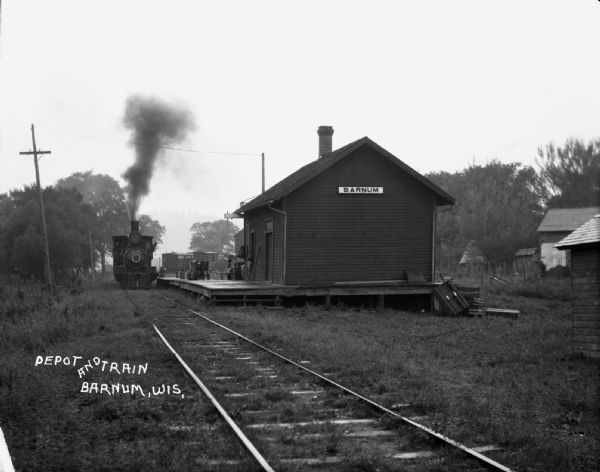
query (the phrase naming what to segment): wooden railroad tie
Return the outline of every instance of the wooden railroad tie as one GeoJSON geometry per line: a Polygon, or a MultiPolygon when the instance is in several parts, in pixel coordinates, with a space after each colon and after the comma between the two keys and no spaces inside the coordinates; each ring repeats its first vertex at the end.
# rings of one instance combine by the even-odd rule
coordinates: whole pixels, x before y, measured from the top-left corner
{"type": "Polygon", "coordinates": [[[500,316],[514,319],[518,318],[519,314],[520,314],[519,310],[512,309],[490,308],[485,308],[485,315],[500,316]]]}

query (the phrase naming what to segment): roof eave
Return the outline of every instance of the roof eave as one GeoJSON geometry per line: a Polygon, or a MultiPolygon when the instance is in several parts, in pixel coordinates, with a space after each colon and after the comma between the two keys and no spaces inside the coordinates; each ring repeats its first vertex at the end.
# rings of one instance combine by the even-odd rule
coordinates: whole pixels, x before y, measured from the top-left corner
{"type": "Polygon", "coordinates": [[[583,247],[600,246],[600,241],[588,241],[584,242],[575,242],[563,244],[560,244],[554,245],[555,248],[561,250],[565,250],[570,249],[574,247],[582,248],[583,247]]]}
{"type": "MultiPolygon", "coordinates": [[[[256,204],[257,205],[252,205],[252,201],[247,204],[234,211],[233,213],[239,215],[243,217],[244,213],[250,211],[266,206],[270,205],[276,201],[280,200],[280,198],[272,198],[274,199],[269,199],[256,204]]],[[[260,197],[260,196],[256,198],[257,199],[261,198],[260,197]]]]}
{"type": "MultiPolygon", "coordinates": [[[[423,184],[436,194],[436,202],[438,207],[442,207],[451,206],[457,204],[456,199],[440,188],[428,179],[369,138],[365,136],[334,151],[328,157],[323,157],[324,165],[316,168],[300,179],[283,192],[275,193],[272,197],[265,201],[261,201],[262,194],[255,198],[256,204],[251,201],[238,209],[233,213],[240,214],[267,205],[272,201],[276,201],[294,191],[321,173],[346,156],[362,146],[367,144],[373,148],[396,165],[423,184]]],[[[265,193],[269,193],[268,189],[265,193]]]]}
{"type": "Polygon", "coordinates": [[[384,148],[367,137],[362,138],[367,142],[385,157],[397,165],[403,170],[426,186],[438,196],[438,206],[455,205],[456,203],[456,199],[436,185],[420,173],[392,154],[384,148]]]}

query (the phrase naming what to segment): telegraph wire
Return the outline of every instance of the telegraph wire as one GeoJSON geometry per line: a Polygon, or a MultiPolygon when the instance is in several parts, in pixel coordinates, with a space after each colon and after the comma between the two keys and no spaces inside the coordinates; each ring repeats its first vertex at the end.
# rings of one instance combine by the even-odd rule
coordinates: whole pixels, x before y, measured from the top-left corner
{"type": "MultiPolygon", "coordinates": [[[[252,153],[230,152],[207,151],[167,146],[158,146],[159,148],[164,149],[186,152],[202,154],[224,155],[239,156],[251,156],[258,157],[262,155],[261,153],[252,153]]],[[[130,141],[86,135],[72,132],[62,131],[44,127],[38,125],[38,129],[41,128],[47,131],[55,133],[75,136],[83,138],[109,142],[115,142],[125,144],[137,145],[142,144],[135,141],[130,141]]]]}

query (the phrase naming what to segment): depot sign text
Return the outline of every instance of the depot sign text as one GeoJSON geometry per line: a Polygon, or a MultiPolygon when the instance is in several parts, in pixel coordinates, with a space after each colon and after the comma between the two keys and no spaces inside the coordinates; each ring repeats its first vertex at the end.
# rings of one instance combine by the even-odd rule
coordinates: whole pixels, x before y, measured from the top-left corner
{"type": "Polygon", "coordinates": [[[341,194],[383,194],[383,187],[376,187],[358,186],[348,187],[344,186],[342,187],[338,187],[338,193],[341,194]]]}

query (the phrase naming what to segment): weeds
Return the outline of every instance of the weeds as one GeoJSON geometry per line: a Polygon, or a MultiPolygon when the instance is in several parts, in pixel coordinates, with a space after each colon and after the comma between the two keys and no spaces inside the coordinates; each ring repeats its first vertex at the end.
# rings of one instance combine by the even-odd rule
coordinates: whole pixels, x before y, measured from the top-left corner
{"type": "Polygon", "coordinates": [[[567,301],[571,300],[571,290],[570,279],[553,279],[550,278],[537,281],[525,281],[513,284],[502,285],[495,283],[487,283],[484,287],[485,292],[489,294],[498,294],[515,295],[524,297],[554,300],[567,301]]]}
{"type": "MultiPolygon", "coordinates": [[[[306,359],[311,361],[310,367],[318,372],[332,372],[333,379],[369,397],[378,398],[387,406],[397,403],[411,404],[398,412],[404,416],[425,416],[420,422],[469,445],[502,444],[507,450],[498,459],[508,465],[529,470],[595,470],[589,465],[590,451],[597,451],[600,434],[600,411],[599,404],[600,370],[597,364],[570,355],[570,307],[559,287],[568,290],[568,282],[556,281],[556,288],[539,288],[540,298],[521,297],[504,289],[483,293],[490,306],[513,307],[522,311],[518,320],[491,317],[477,318],[450,318],[425,314],[416,315],[387,309],[374,316],[369,311],[321,310],[317,307],[303,307],[274,312],[255,313],[252,309],[225,308],[212,310],[211,318],[236,327],[240,332],[257,338],[268,347],[284,347],[282,353],[296,360],[306,359]],[[553,449],[557,440],[566,442],[559,448],[553,449]]],[[[328,395],[325,400],[326,405],[343,407],[346,403],[345,396],[328,395]]],[[[363,464],[369,468],[368,458],[363,464]]]]}
{"type": "MultiPolygon", "coordinates": [[[[569,354],[570,306],[559,298],[524,298],[504,290],[483,289],[489,305],[516,307],[523,313],[516,321],[499,318],[450,318],[388,310],[378,313],[339,309],[323,310],[313,306],[277,311],[249,308],[205,307],[212,317],[294,359],[311,361],[310,367],[318,372],[331,372],[334,379],[369,397],[381,397],[384,404],[411,403],[401,415],[427,415],[421,422],[469,445],[500,443],[508,450],[499,460],[516,469],[535,471],[552,470],[596,470],[600,432],[599,386],[600,370],[597,364],[569,354]]],[[[72,371],[52,367],[33,369],[33,356],[44,352],[128,357],[151,356],[148,360],[157,383],[172,383],[171,357],[142,338],[146,321],[143,308],[133,308],[121,292],[104,293],[100,286],[73,295],[68,289],[53,294],[31,285],[3,286],[0,295],[0,420],[17,467],[24,470],[103,470],[97,457],[110,458],[111,470],[192,470],[195,457],[220,457],[230,445],[193,437],[199,446],[185,449],[180,445],[194,433],[168,430],[164,422],[178,422],[216,423],[214,409],[196,399],[188,403],[165,399],[112,398],[79,394],[79,381],[72,371]]],[[[284,411],[278,421],[290,421],[304,414],[285,404],[291,401],[285,392],[275,390],[267,397],[249,398],[241,411],[266,409],[273,400],[282,403],[284,411]]],[[[350,455],[346,470],[394,470],[384,460],[350,455]]],[[[328,436],[320,451],[343,454],[333,432],[328,436]]],[[[346,395],[327,395],[325,404],[343,407],[347,402],[346,395]]],[[[394,420],[384,420],[384,425],[401,430],[394,420]]]]}
{"type": "Polygon", "coordinates": [[[474,286],[480,287],[482,295],[485,297],[496,295],[508,295],[551,300],[570,301],[572,294],[570,278],[557,278],[547,277],[543,279],[513,280],[508,279],[506,283],[503,283],[486,278],[479,279],[460,277],[460,276],[452,280],[459,285],[474,286]]]}
{"type": "MultiPolygon", "coordinates": [[[[74,367],[34,365],[37,355],[79,355],[90,359],[94,356],[115,361],[150,363],[148,375],[134,376],[91,372],[89,382],[108,382],[141,383],[143,387],[177,382],[186,394],[196,388],[184,377],[173,373],[173,357],[147,339],[150,335],[143,309],[133,309],[121,290],[104,291],[107,283],[98,282],[97,286],[73,293],[68,288],[49,292],[34,284],[3,285],[0,294],[0,420],[16,470],[23,470],[127,470],[193,470],[197,456],[221,454],[232,449],[231,445],[211,440],[189,449],[180,438],[163,426],[165,418],[200,423],[204,422],[204,402],[200,400],[166,395],[149,399],[136,395],[109,396],[81,392],[81,382],[74,367]]],[[[190,432],[179,432],[180,436],[189,440],[190,432]]]]}

